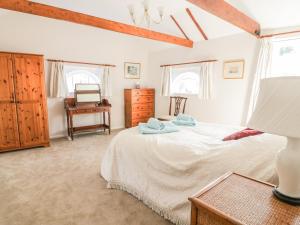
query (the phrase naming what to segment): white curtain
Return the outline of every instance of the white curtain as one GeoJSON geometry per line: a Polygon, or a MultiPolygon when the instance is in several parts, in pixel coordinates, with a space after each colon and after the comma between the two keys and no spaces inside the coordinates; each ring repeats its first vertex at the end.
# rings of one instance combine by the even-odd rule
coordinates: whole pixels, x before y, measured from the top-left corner
{"type": "Polygon", "coordinates": [[[163,67],[163,71],[161,85],[161,96],[170,96],[171,74],[172,68],[169,66],[165,66],[167,67],[163,67]]]}
{"type": "Polygon", "coordinates": [[[61,62],[53,62],[51,63],[50,78],[50,86],[49,97],[58,98],[63,98],[67,96],[67,87],[66,80],[64,74],[64,64],[61,62]]]}
{"type": "Polygon", "coordinates": [[[212,85],[213,73],[213,68],[214,64],[212,62],[209,62],[205,63],[201,63],[200,66],[200,74],[199,72],[200,77],[199,82],[200,80],[198,97],[205,100],[210,99],[213,97],[213,89],[212,85]]]}
{"type": "Polygon", "coordinates": [[[110,97],[112,96],[111,85],[110,68],[111,67],[105,66],[103,70],[103,71],[100,76],[102,77],[100,77],[101,87],[101,94],[102,96],[108,98],[106,97],[110,97]]]}
{"type": "Polygon", "coordinates": [[[248,122],[255,108],[256,103],[259,91],[260,82],[261,80],[266,78],[271,77],[271,70],[272,56],[273,50],[272,39],[270,38],[263,38],[265,39],[261,39],[261,44],[257,65],[255,76],[253,81],[253,85],[252,90],[247,119],[248,122]]]}

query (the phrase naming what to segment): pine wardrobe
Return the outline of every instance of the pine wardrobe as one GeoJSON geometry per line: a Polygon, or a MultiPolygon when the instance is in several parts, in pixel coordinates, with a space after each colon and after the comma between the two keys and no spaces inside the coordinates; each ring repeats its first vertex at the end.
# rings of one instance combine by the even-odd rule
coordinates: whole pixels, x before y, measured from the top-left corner
{"type": "Polygon", "coordinates": [[[40,146],[49,146],[49,139],[48,122],[46,98],[45,88],[44,67],[44,61],[42,55],[12,53],[0,52],[0,152],[14,150],[23,149],[40,146]]]}

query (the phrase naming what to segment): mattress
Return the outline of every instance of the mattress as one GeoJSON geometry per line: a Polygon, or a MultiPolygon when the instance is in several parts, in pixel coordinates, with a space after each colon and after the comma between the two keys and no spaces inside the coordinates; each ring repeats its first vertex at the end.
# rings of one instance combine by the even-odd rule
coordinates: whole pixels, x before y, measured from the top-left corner
{"type": "Polygon", "coordinates": [[[178,225],[186,225],[190,223],[190,204],[187,198],[194,195],[211,182],[220,176],[230,171],[235,172],[261,180],[276,183],[275,160],[277,152],[285,147],[286,138],[269,134],[264,134],[227,142],[221,141],[224,137],[243,128],[216,124],[198,123],[195,127],[180,127],[179,132],[165,134],[145,135],[140,134],[137,127],[122,131],[113,139],[104,155],[101,165],[101,175],[107,182],[107,187],[123,190],[133,195],[166,219],[178,225]]]}

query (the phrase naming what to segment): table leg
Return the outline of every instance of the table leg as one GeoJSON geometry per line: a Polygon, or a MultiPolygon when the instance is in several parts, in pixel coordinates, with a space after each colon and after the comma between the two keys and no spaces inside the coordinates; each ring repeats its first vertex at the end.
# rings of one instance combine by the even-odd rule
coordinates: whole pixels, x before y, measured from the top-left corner
{"type": "Polygon", "coordinates": [[[111,134],[111,119],[110,110],[108,113],[108,122],[109,130],[109,134],[111,134]]]}
{"type": "Polygon", "coordinates": [[[106,126],[105,128],[106,124],[106,119],[105,112],[101,112],[103,113],[103,119],[104,129],[104,133],[106,130],[106,126]]]}
{"type": "Polygon", "coordinates": [[[74,140],[73,135],[73,116],[71,113],[70,118],[70,129],[71,139],[74,140]]]}
{"type": "Polygon", "coordinates": [[[68,137],[70,137],[70,126],[69,113],[68,112],[66,113],[67,117],[67,125],[68,137]]]}

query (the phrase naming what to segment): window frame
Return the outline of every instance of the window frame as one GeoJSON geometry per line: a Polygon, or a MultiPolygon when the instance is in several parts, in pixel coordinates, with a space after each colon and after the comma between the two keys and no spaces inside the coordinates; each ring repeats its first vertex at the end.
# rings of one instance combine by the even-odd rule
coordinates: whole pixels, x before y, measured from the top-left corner
{"type": "MultiPolygon", "coordinates": [[[[281,56],[276,56],[274,48],[275,48],[275,45],[281,42],[286,42],[290,41],[297,40],[299,41],[299,54],[300,56],[300,36],[293,36],[293,37],[275,38],[271,40],[272,46],[272,58],[269,71],[271,77],[288,76],[300,76],[300,66],[299,68],[299,72],[297,73],[298,72],[293,73],[283,72],[276,73],[274,67],[275,64],[276,66],[278,62],[276,60],[274,64],[274,59],[275,57],[279,57],[281,56]]],[[[294,44],[293,46],[295,46],[294,44]]],[[[297,56],[296,57],[297,59],[297,56]]]]}
{"type": "Polygon", "coordinates": [[[182,67],[173,67],[170,72],[170,96],[179,96],[177,95],[184,96],[197,96],[199,92],[200,86],[200,67],[198,66],[186,66],[182,67]],[[172,87],[174,84],[174,83],[179,77],[184,75],[185,74],[190,74],[197,75],[197,79],[198,87],[197,91],[194,93],[187,93],[173,92],[172,87]],[[182,72],[177,72],[177,74],[174,74],[173,71],[177,69],[178,70],[182,70],[182,72]],[[197,70],[198,72],[195,71],[197,70]],[[176,76],[175,78],[173,77],[176,76]]]}
{"type": "MultiPolygon", "coordinates": [[[[76,75],[76,71],[79,73],[83,71],[87,76],[93,76],[92,79],[95,80],[95,78],[98,79],[99,82],[95,83],[87,82],[85,81],[81,83],[88,84],[97,84],[101,85],[101,74],[103,74],[104,70],[103,68],[94,66],[89,66],[77,64],[73,65],[67,64],[64,67],[64,77],[65,81],[66,89],[68,96],[74,96],[74,89],[72,91],[68,89],[70,85],[68,81],[68,74],[70,77],[70,74],[74,73],[74,75],[76,75]],[[96,74],[99,73],[99,75],[96,74]]],[[[72,86],[74,86],[74,88],[76,83],[72,82],[72,86]]]]}

